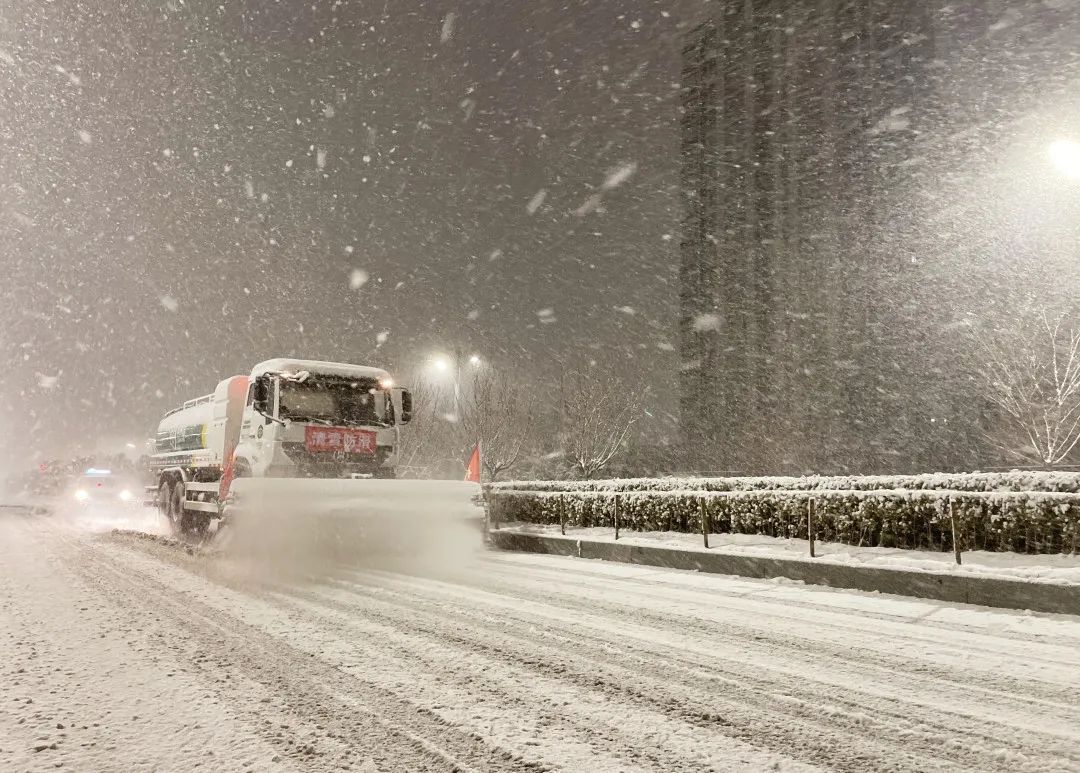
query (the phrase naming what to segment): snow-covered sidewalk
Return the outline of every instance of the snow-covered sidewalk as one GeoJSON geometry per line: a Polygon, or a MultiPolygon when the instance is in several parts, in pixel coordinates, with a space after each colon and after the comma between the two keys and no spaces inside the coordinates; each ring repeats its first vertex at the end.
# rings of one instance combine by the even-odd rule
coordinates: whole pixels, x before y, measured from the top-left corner
{"type": "MultiPolygon", "coordinates": [[[[847,566],[863,566],[933,573],[970,575],[987,578],[1033,581],[1080,587],[1080,555],[1064,555],[1001,553],[971,551],[962,553],[962,565],[956,565],[953,553],[870,547],[858,547],[839,543],[815,542],[815,558],[810,559],[808,540],[777,538],[759,535],[731,534],[709,534],[709,549],[704,548],[702,535],[672,532],[637,532],[621,530],[618,543],[733,555],[792,560],[810,560],[847,566]]],[[[605,527],[575,528],[567,527],[565,536],[598,542],[614,542],[614,529],[605,527]]],[[[560,526],[521,523],[501,524],[500,530],[546,536],[559,536],[560,526]]]]}

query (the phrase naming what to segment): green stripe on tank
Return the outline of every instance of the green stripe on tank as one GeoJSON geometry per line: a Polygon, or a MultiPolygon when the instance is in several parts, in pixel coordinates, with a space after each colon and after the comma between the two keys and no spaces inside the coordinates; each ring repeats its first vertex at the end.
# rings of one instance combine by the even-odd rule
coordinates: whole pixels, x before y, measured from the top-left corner
{"type": "Polygon", "coordinates": [[[195,424],[164,431],[159,431],[155,440],[155,453],[166,453],[178,451],[200,450],[206,448],[206,424],[195,424]]]}

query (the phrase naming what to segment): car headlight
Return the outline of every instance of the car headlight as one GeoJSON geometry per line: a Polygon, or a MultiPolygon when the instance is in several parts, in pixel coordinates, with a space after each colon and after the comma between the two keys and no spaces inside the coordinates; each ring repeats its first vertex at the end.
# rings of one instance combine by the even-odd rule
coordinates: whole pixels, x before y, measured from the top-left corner
{"type": "Polygon", "coordinates": [[[130,491],[124,488],[119,494],[119,499],[123,501],[129,501],[132,499],[132,495],[130,491]]]}
{"type": "Polygon", "coordinates": [[[87,500],[89,497],[89,493],[84,489],[77,489],[74,495],[76,500],[83,501],[87,500]]]}

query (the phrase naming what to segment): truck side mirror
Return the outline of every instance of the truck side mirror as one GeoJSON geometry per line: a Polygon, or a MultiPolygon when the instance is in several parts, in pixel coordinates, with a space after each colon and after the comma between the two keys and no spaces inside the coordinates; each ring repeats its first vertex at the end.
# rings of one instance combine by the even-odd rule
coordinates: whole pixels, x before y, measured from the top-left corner
{"type": "Polygon", "coordinates": [[[406,389],[400,387],[396,387],[391,390],[391,397],[397,424],[402,425],[406,424],[411,420],[412,414],[412,400],[411,393],[406,389]]]}

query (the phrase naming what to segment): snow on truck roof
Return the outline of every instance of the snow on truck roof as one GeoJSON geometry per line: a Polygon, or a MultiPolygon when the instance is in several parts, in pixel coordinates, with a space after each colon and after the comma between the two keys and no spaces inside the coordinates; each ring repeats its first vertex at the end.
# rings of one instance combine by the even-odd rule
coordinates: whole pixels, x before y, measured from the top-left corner
{"type": "Polygon", "coordinates": [[[314,374],[380,380],[389,378],[389,373],[383,369],[367,366],[354,365],[346,363],[279,358],[265,361],[258,364],[251,370],[251,375],[255,376],[269,372],[285,372],[294,373],[305,370],[314,374]]]}

